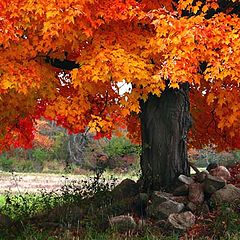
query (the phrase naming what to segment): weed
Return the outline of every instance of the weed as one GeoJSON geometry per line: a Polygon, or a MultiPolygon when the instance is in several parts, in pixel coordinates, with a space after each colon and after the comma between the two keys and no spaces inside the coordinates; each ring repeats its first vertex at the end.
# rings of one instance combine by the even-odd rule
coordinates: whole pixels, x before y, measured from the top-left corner
{"type": "MultiPolygon", "coordinates": [[[[69,180],[65,176],[65,183],[63,187],[57,190],[49,192],[43,190],[37,193],[33,193],[19,194],[14,195],[10,192],[6,192],[4,195],[4,200],[1,208],[1,212],[9,216],[14,219],[19,220],[31,217],[41,212],[50,210],[56,206],[68,203],[72,203],[81,201],[82,199],[89,198],[100,193],[108,192],[113,189],[116,184],[116,178],[107,179],[102,177],[103,171],[99,169],[93,177],[89,177],[87,180],[73,181],[69,180]]],[[[16,185],[19,180],[13,173],[13,180],[16,185]]]]}
{"type": "Polygon", "coordinates": [[[221,205],[218,210],[218,215],[216,219],[215,218],[214,229],[213,229],[215,237],[226,237],[226,239],[228,239],[227,237],[232,234],[235,234],[240,232],[240,211],[239,213],[240,207],[240,203],[235,203],[229,204],[225,203],[221,205]]]}

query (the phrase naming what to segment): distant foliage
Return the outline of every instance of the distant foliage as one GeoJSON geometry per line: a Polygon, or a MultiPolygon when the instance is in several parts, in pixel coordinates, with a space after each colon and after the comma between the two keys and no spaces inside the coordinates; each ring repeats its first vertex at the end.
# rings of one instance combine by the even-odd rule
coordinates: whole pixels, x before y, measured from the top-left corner
{"type": "Polygon", "coordinates": [[[190,149],[189,154],[189,160],[194,163],[197,167],[201,167],[202,168],[207,167],[208,164],[213,163],[217,163],[220,165],[228,166],[233,165],[239,162],[240,162],[240,150],[237,150],[228,152],[224,151],[220,152],[216,151],[213,147],[205,147],[205,148],[198,150],[190,149]]]}
{"type": "Polygon", "coordinates": [[[129,140],[125,137],[112,137],[109,141],[103,148],[104,152],[111,158],[127,155],[139,154],[140,152],[140,148],[138,145],[132,144],[130,140],[129,140]]]}
{"type": "Polygon", "coordinates": [[[13,166],[14,160],[11,158],[9,158],[4,155],[0,156],[0,170],[5,171],[13,171],[13,166]]]}

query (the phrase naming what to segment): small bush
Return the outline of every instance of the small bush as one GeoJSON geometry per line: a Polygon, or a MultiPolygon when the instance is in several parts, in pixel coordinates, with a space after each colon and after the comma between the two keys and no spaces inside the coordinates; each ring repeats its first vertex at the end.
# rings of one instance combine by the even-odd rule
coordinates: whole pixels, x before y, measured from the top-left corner
{"type": "Polygon", "coordinates": [[[206,167],[211,163],[216,163],[220,165],[227,166],[235,165],[236,163],[240,162],[240,151],[236,151],[228,152],[225,151],[221,152],[217,152],[214,148],[210,147],[208,147],[198,150],[191,150],[189,154],[189,157],[190,161],[194,162],[197,167],[202,168],[206,167]]]}
{"type": "Polygon", "coordinates": [[[105,153],[111,158],[127,155],[135,154],[139,154],[139,146],[137,145],[132,144],[129,140],[124,137],[112,137],[112,138],[107,145],[103,147],[105,153]]]}
{"type": "Polygon", "coordinates": [[[138,158],[139,158],[140,152],[140,146],[131,143],[127,138],[123,137],[113,137],[107,144],[103,146],[103,151],[108,157],[108,167],[112,169],[115,168],[128,168],[136,163],[138,158]]]}
{"type": "Polygon", "coordinates": [[[33,160],[39,162],[39,163],[43,163],[44,161],[48,160],[49,154],[47,151],[39,148],[35,148],[37,149],[33,149],[32,152],[32,156],[33,160]]]}
{"type": "Polygon", "coordinates": [[[7,157],[3,155],[1,156],[0,157],[0,167],[2,171],[13,171],[14,161],[12,158],[7,158],[7,157]]]}
{"type": "Polygon", "coordinates": [[[19,160],[17,159],[15,160],[14,161],[14,166],[13,170],[16,172],[36,172],[37,168],[36,170],[33,162],[29,160],[19,159],[19,160]]]}

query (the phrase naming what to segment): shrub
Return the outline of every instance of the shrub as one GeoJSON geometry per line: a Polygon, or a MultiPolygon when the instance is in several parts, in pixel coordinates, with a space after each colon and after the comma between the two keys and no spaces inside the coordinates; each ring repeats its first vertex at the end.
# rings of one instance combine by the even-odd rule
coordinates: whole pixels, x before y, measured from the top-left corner
{"type": "Polygon", "coordinates": [[[112,169],[115,168],[121,168],[128,169],[128,168],[136,163],[138,158],[139,158],[140,152],[140,146],[131,143],[127,138],[123,137],[112,137],[112,139],[108,141],[108,143],[103,146],[103,151],[108,157],[108,167],[112,169]]]}
{"type": "Polygon", "coordinates": [[[35,169],[34,163],[30,160],[19,159],[18,161],[18,159],[14,159],[14,166],[13,170],[16,172],[34,172],[39,169],[35,169]]]}
{"type": "Polygon", "coordinates": [[[196,166],[202,168],[207,167],[208,164],[212,163],[216,163],[220,165],[226,166],[233,165],[240,161],[240,151],[236,151],[228,152],[225,151],[221,152],[217,152],[214,148],[210,147],[205,147],[205,148],[198,150],[193,150],[189,151],[189,157],[190,161],[194,162],[196,166]]]}
{"type": "Polygon", "coordinates": [[[11,158],[7,158],[7,157],[3,155],[1,156],[0,157],[0,168],[4,171],[13,171],[14,160],[11,158]]]}
{"type": "Polygon", "coordinates": [[[138,145],[132,144],[127,138],[123,137],[112,137],[108,144],[107,145],[103,147],[104,152],[111,158],[127,155],[138,154],[140,149],[138,145]]]}
{"type": "Polygon", "coordinates": [[[49,153],[47,151],[40,148],[35,148],[37,149],[33,149],[32,152],[32,156],[33,160],[38,162],[43,163],[44,161],[48,160],[49,157],[49,153]]]}

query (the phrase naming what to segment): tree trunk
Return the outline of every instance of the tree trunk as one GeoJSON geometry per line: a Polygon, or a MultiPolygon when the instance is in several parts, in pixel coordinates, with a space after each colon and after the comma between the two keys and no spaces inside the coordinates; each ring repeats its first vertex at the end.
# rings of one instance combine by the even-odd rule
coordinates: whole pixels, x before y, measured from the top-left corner
{"type": "Polygon", "coordinates": [[[180,89],[167,88],[159,97],[150,94],[146,102],[141,101],[140,105],[141,107],[141,119],[142,141],[142,149],[141,164],[143,183],[144,190],[158,190],[163,189],[170,190],[178,176],[181,174],[190,175],[190,170],[187,157],[187,134],[191,126],[192,122],[190,111],[189,97],[188,94],[189,88],[188,84],[182,84],[180,89]]]}

